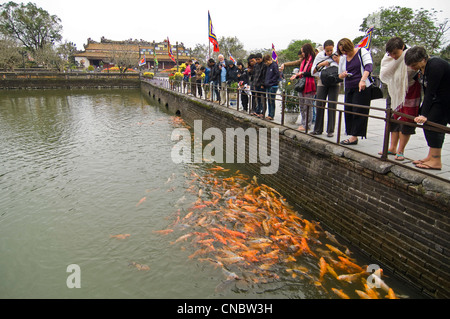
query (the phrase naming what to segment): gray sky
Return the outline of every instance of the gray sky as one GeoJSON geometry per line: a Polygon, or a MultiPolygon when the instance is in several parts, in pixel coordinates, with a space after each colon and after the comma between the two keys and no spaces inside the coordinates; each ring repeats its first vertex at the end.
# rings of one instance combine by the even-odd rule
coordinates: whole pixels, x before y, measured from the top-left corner
{"type": "MultiPolygon", "coordinates": [[[[248,51],[263,48],[270,48],[273,42],[277,50],[285,49],[292,40],[308,39],[322,44],[327,38],[336,41],[344,37],[352,39],[364,33],[359,31],[359,27],[365,17],[381,8],[396,5],[403,7],[443,10],[438,15],[438,22],[450,17],[450,0],[378,0],[374,1],[356,0],[337,1],[323,0],[240,1],[230,0],[221,1],[203,0],[184,1],[174,0],[170,1],[116,0],[79,0],[75,1],[47,0],[29,0],[38,6],[57,16],[62,20],[64,40],[73,41],[81,50],[89,37],[98,42],[102,36],[113,40],[140,39],[159,42],[169,37],[172,44],[177,41],[182,42],[188,47],[194,47],[196,43],[208,44],[208,36],[207,12],[210,11],[216,37],[228,36],[237,37],[248,51]]],[[[450,40],[450,31],[446,36],[447,41],[450,40]]]]}

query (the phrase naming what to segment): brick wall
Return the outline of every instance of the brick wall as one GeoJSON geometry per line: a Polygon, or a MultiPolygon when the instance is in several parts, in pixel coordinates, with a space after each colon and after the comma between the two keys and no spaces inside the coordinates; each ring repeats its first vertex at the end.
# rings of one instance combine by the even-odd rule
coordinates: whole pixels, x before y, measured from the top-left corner
{"type": "Polygon", "coordinates": [[[64,73],[46,72],[24,73],[15,73],[8,72],[4,73],[0,73],[0,89],[55,89],[62,88],[66,89],[77,88],[139,88],[140,86],[139,74],[127,74],[122,76],[118,74],[96,73],[64,73]]]}
{"type": "MultiPolygon", "coordinates": [[[[218,127],[224,132],[226,128],[275,127],[280,128],[280,142],[279,169],[278,173],[261,177],[327,227],[339,234],[371,258],[377,261],[379,265],[390,270],[400,279],[408,282],[420,290],[426,295],[437,298],[450,298],[450,255],[449,251],[450,231],[449,213],[450,201],[450,184],[404,167],[353,151],[348,149],[284,127],[208,102],[198,100],[142,82],[141,89],[147,96],[158,101],[174,113],[178,111],[189,124],[198,119],[203,120],[203,131],[209,127],[218,127]]],[[[248,168],[257,175],[261,172],[259,164],[247,164],[248,168]]]]}

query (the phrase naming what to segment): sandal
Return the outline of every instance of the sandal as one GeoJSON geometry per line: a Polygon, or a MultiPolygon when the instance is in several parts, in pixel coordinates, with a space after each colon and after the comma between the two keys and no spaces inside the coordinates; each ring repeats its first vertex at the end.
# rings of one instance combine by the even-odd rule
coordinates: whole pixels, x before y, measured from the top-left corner
{"type": "Polygon", "coordinates": [[[395,160],[400,161],[406,160],[405,159],[405,158],[403,153],[397,153],[395,156],[395,160]]]}
{"type": "Polygon", "coordinates": [[[347,139],[342,141],[341,140],[340,144],[345,145],[356,145],[358,144],[358,140],[356,140],[352,142],[351,143],[350,139],[347,139]]]}
{"type": "MultiPolygon", "coordinates": [[[[388,150],[387,155],[395,155],[397,154],[388,150]]],[[[377,153],[379,154],[377,155],[383,155],[383,152],[381,151],[377,153]]]]}
{"type": "Polygon", "coordinates": [[[306,129],[302,126],[301,126],[297,129],[302,132],[306,132],[306,129]]]}
{"type": "Polygon", "coordinates": [[[436,170],[441,170],[441,168],[434,167],[428,166],[430,165],[423,163],[419,163],[421,164],[417,164],[416,167],[421,169],[436,170]]]}

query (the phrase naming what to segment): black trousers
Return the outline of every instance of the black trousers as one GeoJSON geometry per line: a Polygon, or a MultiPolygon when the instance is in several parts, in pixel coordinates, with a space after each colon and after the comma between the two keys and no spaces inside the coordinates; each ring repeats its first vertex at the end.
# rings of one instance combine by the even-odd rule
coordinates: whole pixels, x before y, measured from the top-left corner
{"type": "MultiPolygon", "coordinates": [[[[339,90],[339,86],[335,86],[318,86],[316,98],[322,100],[326,100],[328,96],[328,110],[327,133],[333,133],[335,129],[336,107],[337,107],[336,103],[330,103],[338,101],[339,90]]],[[[319,108],[321,107],[316,107],[316,118],[315,123],[314,132],[321,133],[323,132],[324,123],[324,119],[325,109],[319,108]]],[[[316,106],[325,106],[325,102],[316,102],[316,106]]]]}
{"type": "MultiPolygon", "coordinates": [[[[346,134],[350,136],[357,136],[366,137],[367,131],[368,117],[360,115],[369,115],[369,109],[357,107],[358,106],[349,106],[345,105],[344,110],[347,112],[353,112],[358,114],[351,114],[345,113],[346,134]]],[[[370,86],[364,90],[360,92],[358,88],[346,89],[345,92],[345,103],[357,104],[359,105],[370,106],[371,97],[370,86]]]]}
{"type": "MultiPolygon", "coordinates": [[[[427,118],[428,121],[432,122],[446,126],[450,121],[450,110],[446,109],[443,103],[434,103],[431,108],[427,118]]],[[[426,127],[426,123],[424,126],[424,133],[427,143],[430,148],[442,148],[443,143],[445,138],[446,133],[440,133],[435,131],[427,130],[426,127]]],[[[448,103],[448,101],[444,102],[444,103],[448,103]]]]}

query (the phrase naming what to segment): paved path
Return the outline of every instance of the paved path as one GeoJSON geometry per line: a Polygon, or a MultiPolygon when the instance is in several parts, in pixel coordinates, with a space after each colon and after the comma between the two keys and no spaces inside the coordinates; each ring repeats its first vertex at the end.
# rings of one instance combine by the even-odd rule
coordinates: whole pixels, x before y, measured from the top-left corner
{"type": "MultiPolygon", "coordinates": [[[[388,159],[398,164],[404,165],[411,168],[437,176],[450,182],[450,136],[447,134],[442,151],[442,160],[443,166],[441,171],[433,170],[427,170],[416,168],[412,161],[426,157],[428,153],[428,148],[422,128],[416,128],[416,135],[412,135],[410,140],[405,149],[405,160],[400,162],[394,159],[394,155],[389,155],[388,159]]],[[[373,156],[379,157],[378,152],[382,151],[385,124],[383,120],[374,119],[370,118],[368,123],[367,140],[359,140],[358,145],[346,146],[373,156]]],[[[331,138],[327,137],[326,133],[315,137],[335,143],[337,142],[337,123],[338,117],[336,114],[336,127],[335,136],[331,138]]],[[[385,99],[372,100],[371,106],[385,109],[386,105],[385,99]]],[[[281,123],[281,103],[278,103],[274,122],[281,123]]],[[[346,139],[345,130],[344,117],[342,117],[341,130],[341,140],[346,139]]],[[[370,115],[385,117],[385,113],[381,111],[375,111],[371,110],[370,115]]],[[[298,128],[300,121],[300,117],[295,125],[285,124],[294,128],[298,128]]],[[[326,128],[327,118],[325,110],[324,128],[326,128]]],[[[341,94],[338,101],[344,102],[344,98],[341,94]]],[[[338,109],[343,110],[344,105],[338,105],[338,109]]]]}

